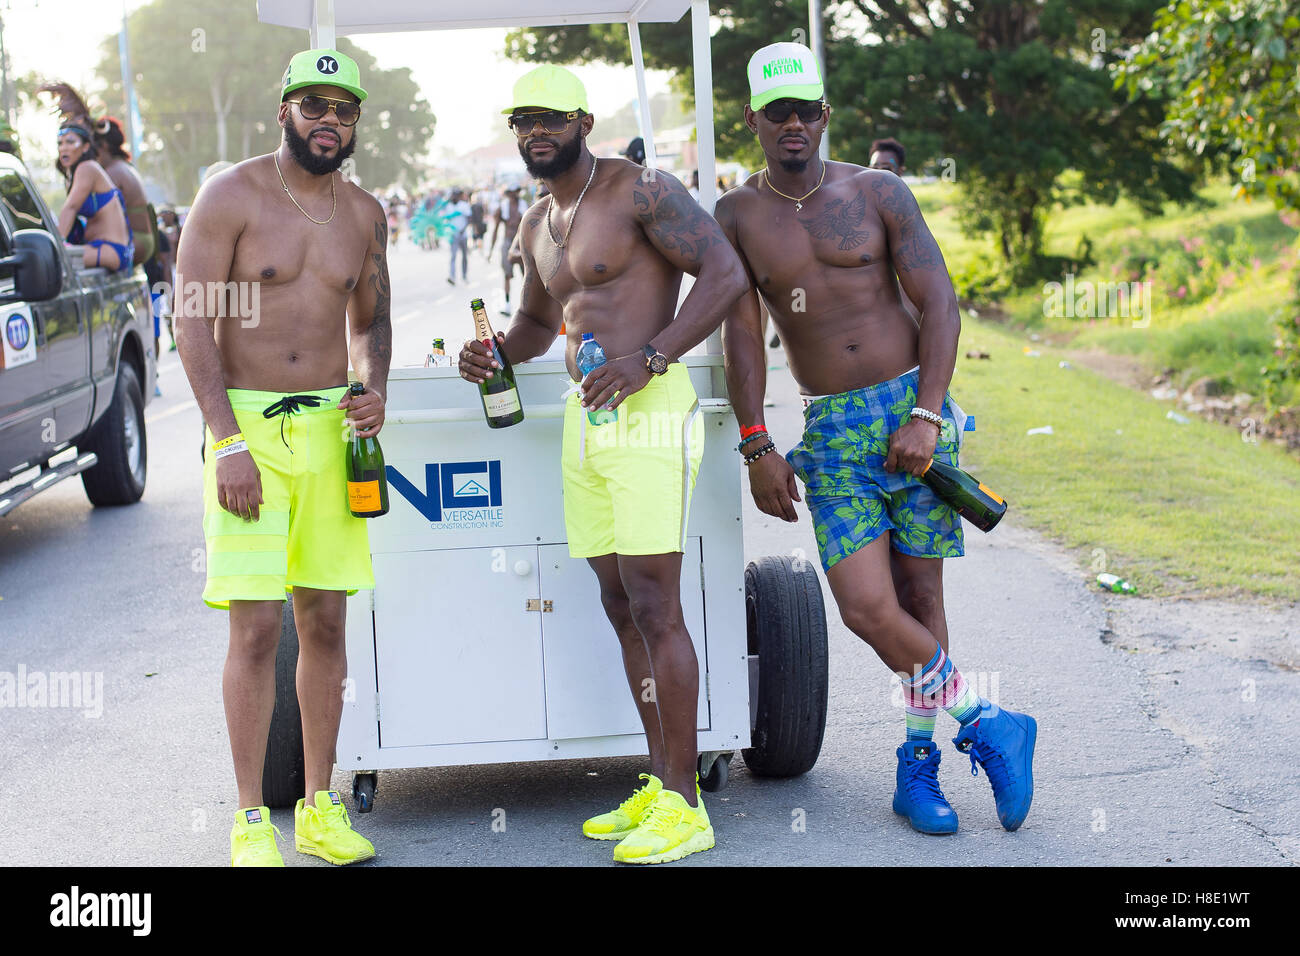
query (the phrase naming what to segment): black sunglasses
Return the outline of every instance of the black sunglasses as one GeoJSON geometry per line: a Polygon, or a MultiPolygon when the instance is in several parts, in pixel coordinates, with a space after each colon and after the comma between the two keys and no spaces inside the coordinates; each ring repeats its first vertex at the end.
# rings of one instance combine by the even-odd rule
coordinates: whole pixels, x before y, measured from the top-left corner
{"type": "Polygon", "coordinates": [[[286,102],[297,104],[303,117],[310,120],[321,119],[332,107],[340,124],[346,127],[351,127],[357,123],[361,114],[361,106],[353,101],[326,97],[318,95],[306,95],[296,100],[286,100],[286,102]]]}
{"type": "Polygon", "coordinates": [[[549,133],[559,133],[564,131],[573,121],[581,115],[581,111],[562,112],[553,110],[538,111],[512,114],[506,120],[508,126],[518,137],[530,133],[536,124],[540,123],[545,131],[549,133]]]}
{"type": "Polygon", "coordinates": [[[787,121],[792,112],[797,114],[802,123],[811,123],[820,118],[826,106],[824,100],[813,101],[786,99],[779,99],[762,107],[762,112],[767,119],[774,123],[782,123],[787,121]]]}

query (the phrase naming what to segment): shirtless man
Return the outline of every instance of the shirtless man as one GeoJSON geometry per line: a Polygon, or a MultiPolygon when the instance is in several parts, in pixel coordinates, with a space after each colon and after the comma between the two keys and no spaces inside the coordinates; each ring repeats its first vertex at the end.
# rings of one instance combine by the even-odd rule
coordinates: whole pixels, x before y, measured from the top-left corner
{"type": "MultiPolygon", "coordinates": [[[[585,821],[584,836],[615,841],[614,860],[632,863],[668,862],[714,846],[714,834],[696,784],[697,659],[681,612],[679,584],[690,497],[703,453],[703,424],[687,370],[677,359],[708,336],[746,286],[742,265],[716,224],[672,176],[616,158],[597,161],[586,146],[593,124],[582,83],[566,69],[547,65],[531,71],[516,83],[508,120],[530,174],[545,181],[552,195],[529,209],[520,232],[525,271],[519,305],[507,334],[500,336],[513,363],[544,354],[565,322],[567,334],[566,363],[575,383],[566,408],[561,461],[567,534],[571,556],[587,558],[599,581],[604,609],[621,643],[626,675],[648,739],[650,767],[642,785],[617,809],[585,821]],[[610,359],[582,379],[580,403],[576,357],[582,333],[592,333],[610,359]],[[672,441],[636,442],[627,439],[629,423],[647,420],[674,422],[672,441]],[[683,272],[698,279],[674,318],[683,272]],[[593,424],[586,413],[617,409],[619,423],[593,424]],[[654,695],[643,695],[646,678],[653,678],[654,695]]],[[[477,384],[492,374],[493,365],[482,342],[467,342],[460,356],[461,375],[477,384]]]]}
{"type": "Polygon", "coordinates": [[[373,587],[366,523],[351,516],[345,488],[344,414],[363,437],[377,434],[383,425],[391,347],[390,299],[384,209],[368,194],[336,173],[353,148],[363,91],[356,62],[334,50],[318,49],[296,54],[284,76],[278,120],[285,133],[276,153],[246,160],[203,185],[187,222],[190,237],[180,250],[177,284],[179,354],[209,430],[205,469],[206,603],[230,612],[230,643],[222,685],[239,799],[231,841],[232,865],[283,865],[262,795],[262,769],[275,696],[274,675],[284,596],[291,589],[300,648],[296,682],[303,723],[306,796],[295,808],[295,848],[339,865],[373,857],[373,845],[352,830],[346,809],[330,783],[346,673],[344,634],[346,593],[373,587]],[[257,285],[259,298],[241,293],[217,309],[192,302],[185,290],[226,282],[257,285]],[[346,389],[349,359],[366,391],[354,399],[346,389]],[[239,310],[250,299],[260,307],[251,316],[239,310]]]}
{"type": "Polygon", "coordinates": [[[510,305],[511,284],[515,266],[520,261],[514,248],[514,241],[528,204],[520,196],[520,187],[516,185],[507,189],[494,218],[494,225],[489,250],[495,246],[498,231],[502,231],[502,241],[500,255],[500,261],[503,272],[505,301],[500,313],[508,316],[513,314],[510,305]]]}
{"type": "Polygon", "coordinates": [[[719,201],[717,218],[741,255],[754,287],[724,322],[727,381],[742,433],[742,449],[756,506],[765,513],[794,522],[799,495],[794,476],[803,480],[823,567],[843,620],[901,679],[905,689],[907,741],[899,748],[893,809],[923,833],[955,833],[958,819],[936,782],[940,753],[932,739],[939,707],[961,724],[955,745],[987,770],[1002,826],[1015,831],[1030,810],[1035,723],[1032,717],[999,708],[976,695],[947,657],[948,637],[942,594],[942,559],[964,553],[960,517],[918,479],[933,458],[955,466],[964,415],[946,393],[955,363],[960,318],[943,258],[907,186],[894,173],[819,160],[818,147],[830,118],[817,65],[807,46],[780,42],[757,51],[749,62],[751,100],[744,117],[767,157],[768,167],[719,201]],[[805,403],[803,440],[782,458],[763,425],[765,361],[759,318],[759,296],[771,312],[805,403]],[[895,273],[921,313],[919,326],[902,307],[895,273]]]}

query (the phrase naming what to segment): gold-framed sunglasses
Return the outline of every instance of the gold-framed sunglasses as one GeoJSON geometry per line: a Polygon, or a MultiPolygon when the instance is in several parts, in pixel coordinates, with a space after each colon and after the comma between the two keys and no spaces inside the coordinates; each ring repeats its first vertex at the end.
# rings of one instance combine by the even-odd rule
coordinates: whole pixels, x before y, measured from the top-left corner
{"type": "Polygon", "coordinates": [[[361,115],[361,106],[354,101],[327,97],[310,93],[297,99],[289,99],[284,102],[297,104],[303,117],[309,120],[321,119],[332,108],[340,124],[345,127],[355,126],[361,115]]]}
{"type": "Polygon", "coordinates": [[[553,110],[536,111],[510,114],[506,120],[507,126],[518,136],[524,136],[531,132],[535,125],[540,123],[545,131],[552,134],[562,132],[576,119],[582,115],[581,111],[564,112],[553,110]]]}

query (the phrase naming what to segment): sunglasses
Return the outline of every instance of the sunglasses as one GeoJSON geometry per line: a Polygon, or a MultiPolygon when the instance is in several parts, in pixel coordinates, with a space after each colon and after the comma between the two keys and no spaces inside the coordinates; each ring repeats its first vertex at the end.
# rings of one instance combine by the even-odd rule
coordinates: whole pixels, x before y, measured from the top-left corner
{"type": "Polygon", "coordinates": [[[359,120],[361,113],[361,106],[354,101],[331,98],[318,95],[306,95],[296,100],[290,99],[285,102],[297,104],[303,117],[309,120],[321,119],[332,108],[340,124],[346,127],[354,126],[359,120]]]}
{"type": "Polygon", "coordinates": [[[531,132],[535,125],[540,123],[544,131],[550,133],[559,133],[564,131],[573,121],[581,115],[581,111],[562,112],[553,110],[540,111],[511,114],[506,120],[507,126],[518,136],[523,136],[531,132]]]}
{"type": "Polygon", "coordinates": [[[774,123],[781,123],[786,122],[792,113],[797,113],[800,121],[806,124],[811,123],[820,118],[826,107],[824,100],[813,101],[786,99],[781,99],[772,102],[762,107],[762,112],[767,119],[774,123]]]}

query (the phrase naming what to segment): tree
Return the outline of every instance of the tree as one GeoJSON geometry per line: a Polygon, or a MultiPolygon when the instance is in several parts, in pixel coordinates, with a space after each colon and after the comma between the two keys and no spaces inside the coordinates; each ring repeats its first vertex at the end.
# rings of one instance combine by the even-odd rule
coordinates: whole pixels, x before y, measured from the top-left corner
{"type": "MultiPolygon", "coordinates": [[[[1191,200],[1194,175],[1177,163],[1155,131],[1162,108],[1157,101],[1134,102],[1113,88],[1107,66],[1148,31],[1159,0],[827,0],[824,17],[827,95],[833,110],[829,132],[832,154],[865,163],[872,138],[894,136],[906,144],[912,169],[932,168],[958,183],[965,222],[973,229],[993,232],[1016,281],[1026,281],[1045,271],[1041,253],[1043,220],[1054,204],[1093,199],[1109,203],[1126,194],[1154,213],[1166,199],[1191,200]],[[1066,189],[1060,177],[1067,168],[1082,171],[1081,186],[1066,189]]],[[[743,65],[756,48],[778,40],[801,39],[807,22],[807,0],[727,0],[712,7],[723,27],[712,37],[718,155],[756,161],[757,148],[742,119],[748,92],[743,65]]],[[[589,59],[628,62],[625,27],[598,26],[517,31],[508,38],[507,54],[523,59],[567,62],[589,59]]],[[[647,65],[675,71],[687,92],[691,82],[689,21],[643,26],[647,65]]]]}
{"type": "MultiPolygon", "coordinates": [[[[1247,199],[1264,194],[1293,215],[1300,210],[1300,181],[1294,165],[1300,153],[1300,20],[1288,0],[1179,0],[1166,6],[1155,19],[1155,31],[1116,68],[1116,85],[1126,89],[1135,100],[1163,97],[1167,108],[1161,134],[1199,154],[1227,149],[1238,177],[1238,195],[1247,199]]],[[[1274,359],[1264,370],[1270,406],[1300,392],[1300,276],[1297,272],[1294,300],[1278,315],[1274,359]]]]}
{"type": "MultiPolygon", "coordinates": [[[[128,31],[136,93],[142,118],[144,152],[138,159],[142,169],[166,183],[169,194],[181,202],[197,189],[200,169],[220,159],[236,161],[275,149],[281,137],[275,114],[284,67],[307,42],[304,32],[258,23],[252,3],[232,5],[222,0],[157,0],[130,13],[128,31]]],[[[344,38],[337,48],[357,60],[368,96],[358,128],[358,146],[354,157],[357,175],[366,187],[415,186],[421,174],[421,160],[432,136],[435,119],[407,69],[380,70],[374,57],[344,38]]],[[[126,116],[116,35],[105,39],[97,72],[105,87],[101,95],[115,115],[126,116]]]]}

